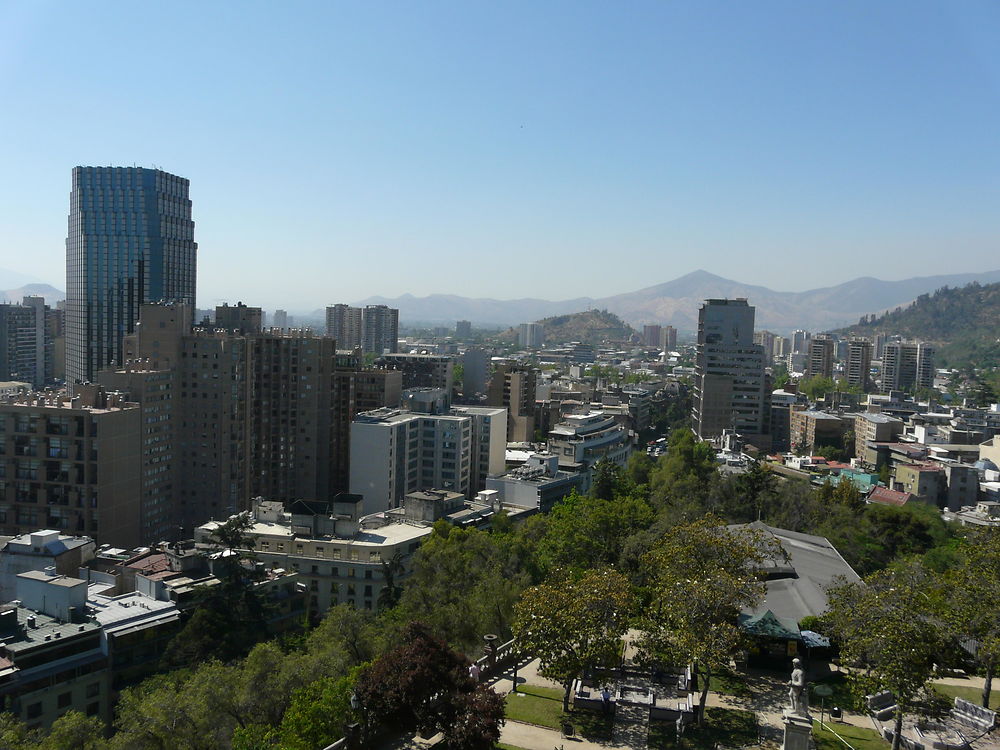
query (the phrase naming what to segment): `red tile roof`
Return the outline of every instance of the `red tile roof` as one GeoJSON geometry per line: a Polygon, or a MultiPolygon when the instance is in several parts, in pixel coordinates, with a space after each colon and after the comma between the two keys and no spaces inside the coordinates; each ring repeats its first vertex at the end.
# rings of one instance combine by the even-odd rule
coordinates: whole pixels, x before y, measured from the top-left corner
{"type": "Polygon", "coordinates": [[[909,493],[892,490],[881,486],[875,486],[868,495],[868,501],[885,505],[902,506],[913,496],[909,493]]]}

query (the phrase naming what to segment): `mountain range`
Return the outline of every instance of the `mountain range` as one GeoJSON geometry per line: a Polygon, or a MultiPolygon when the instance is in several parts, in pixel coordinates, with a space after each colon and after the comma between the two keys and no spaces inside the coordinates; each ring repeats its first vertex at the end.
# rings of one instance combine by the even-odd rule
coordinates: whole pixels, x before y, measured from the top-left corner
{"type": "Polygon", "coordinates": [[[37,295],[43,296],[47,304],[54,307],[57,302],[65,299],[65,293],[47,284],[41,283],[29,283],[14,289],[4,290],[0,290],[0,303],[21,303],[24,296],[37,295]]]}
{"type": "Polygon", "coordinates": [[[897,281],[885,281],[869,277],[862,277],[834,286],[799,292],[779,292],[766,287],[741,283],[700,270],[665,283],[628,293],[599,298],[586,297],[557,301],[528,298],[513,300],[482,299],[438,294],[420,298],[408,294],[397,298],[371,297],[354,304],[383,304],[400,309],[400,319],[408,325],[419,323],[453,323],[457,320],[471,320],[474,324],[507,326],[590,309],[606,309],[634,326],[646,324],[670,324],[682,331],[694,331],[697,327],[698,310],[704,300],[710,298],[747,298],[756,309],[756,328],[783,333],[799,328],[815,331],[823,331],[854,323],[863,315],[887,310],[910,303],[920,295],[934,291],[944,286],[963,286],[974,281],[985,284],[1000,281],[1000,271],[918,277],[897,281]]]}

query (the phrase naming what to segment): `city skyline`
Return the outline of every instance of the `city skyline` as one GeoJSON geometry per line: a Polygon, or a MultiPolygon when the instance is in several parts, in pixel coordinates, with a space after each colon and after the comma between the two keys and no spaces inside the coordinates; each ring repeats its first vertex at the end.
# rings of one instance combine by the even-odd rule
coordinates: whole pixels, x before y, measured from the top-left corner
{"type": "Polygon", "coordinates": [[[5,164],[18,178],[0,188],[2,266],[61,287],[67,174],[74,165],[161,167],[190,179],[201,251],[199,307],[240,299],[269,308],[318,309],[334,301],[451,292],[491,298],[605,296],[672,279],[697,268],[790,292],[814,286],[795,261],[837,260],[825,272],[832,285],[862,274],[887,279],[993,268],[999,236],[992,214],[1000,193],[1000,156],[992,143],[1000,115],[999,10],[985,2],[948,8],[919,3],[804,8],[787,2],[760,7],[638,4],[627,15],[593,4],[499,7],[303,5],[295,15],[252,6],[235,17],[224,8],[188,7],[196,17],[121,4],[88,9],[14,2],[0,7],[0,81],[12,115],[1,126],[5,164]],[[547,256],[561,261],[563,290],[554,295],[544,275],[516,273],[547,256]],[[190,32],[192,52],[153,60],[142,53],[190,32]],[[98,28],[116,43],[73,54],[79,31],[98,28]],[[449,268],[449,275],[413,274],[412,264],[425,258],[449,268]],[[638,260],[595,275],[594,264],[625,255],[638,260]],[[120,59],[144,59],[144,65],[120,66],[120,59]],[[67,119],[66,110],[95,113],[67,119]]]}

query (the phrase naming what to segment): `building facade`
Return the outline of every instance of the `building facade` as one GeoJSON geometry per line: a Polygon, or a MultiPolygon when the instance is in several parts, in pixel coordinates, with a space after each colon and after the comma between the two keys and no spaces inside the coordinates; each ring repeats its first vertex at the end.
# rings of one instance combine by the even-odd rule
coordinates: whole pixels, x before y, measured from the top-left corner
{"type": "Polygon", "coordinates": [[[754,310],[745,299],[708,299],[700,309],[696,360],[693,411],[693,430],[703,440],[718,439],[725,430],[734,430],[750,442],[764,444],[768,433],[770,389],[765,370],[766,357],[762,346],[753,343],[754,310]]]}
{"type": "Polygon", "coordinates": [[[87,386],[74,397],[33,394],[10,397],[0,401],[0,532],[15,536],[45,528],[73,534],[88,535],[101,542],[134,548],[148,540],[143,539],[144,518],[158,511],[144,506],[142,488],[143,466],[142,414],[139,405],[95,386],[87,386]]]}
{"type": "Polygon", "coordinates": [[[857,387],[866,393],[871,389],[871,364],[873,352],[873,345],[870,339],[862,337],[851,337],[848,342],[848,348],[846,368],[846,380],[848,385],[857,387]]]}
{"type": "Polygon", "coordinates": [[[916,388],[932,388],[934,379],[934,347],[922,342],[889,342],[884,345],[882,361],[882,391],[896,390],[911,391],[916,388]]]}
{"type": "Polygon", "coordinates": [[[326,308],[326,336],[336,339],[338,349],[343,350],[354,350],[362,345],[362,309],[345,304],[336,304],[326,308]]]}
{"type": "Polygon", "coordinates": [[[808,339],[807,348],[806,377],[823,377],[833,379],[833,367],[835,356],[835,343],[831,336],[824,334],[819,334],[808,339]]]}
{"type": "Polygon", "coordinates": [[[197,245],[195,241],[188,180],[159,170],[136,167],[77,167],[73,169],[67,248],[66,329],[66,378],[69,383],[93,382],[97,372],[113,363],[123,364],[123,338],[134,330],[142,303],[165,300],[195,305],[197,245]]]}
{"type": "Polygon", "coordinates": [[[384,305],[367,305],[362,311],[362,321],[361,344],[364,352],[379,354],[397,352],[399,333],[399,311],[384,305]]]}

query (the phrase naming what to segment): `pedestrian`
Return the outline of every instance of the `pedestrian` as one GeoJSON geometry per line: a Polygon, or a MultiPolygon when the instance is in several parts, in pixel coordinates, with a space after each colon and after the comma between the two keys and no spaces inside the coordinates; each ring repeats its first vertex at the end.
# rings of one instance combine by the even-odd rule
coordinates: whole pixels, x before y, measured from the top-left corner
{"type": "Polygon", "coordinates": [[[602,701],[602,709],[604,714],[610,714],[610,709],[611,695],[608,686],[604,686],[601,693],[602,701]]]}
{"type": "Polygon", "coordinates": [[[474,682],[478,683],[480,675],[480,669],[477,664],[478,663],[473,662],[470,666],[468,672],[469,676],[474,682]]]}

